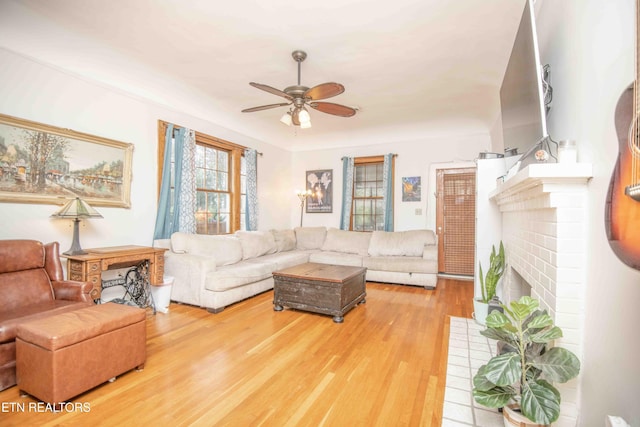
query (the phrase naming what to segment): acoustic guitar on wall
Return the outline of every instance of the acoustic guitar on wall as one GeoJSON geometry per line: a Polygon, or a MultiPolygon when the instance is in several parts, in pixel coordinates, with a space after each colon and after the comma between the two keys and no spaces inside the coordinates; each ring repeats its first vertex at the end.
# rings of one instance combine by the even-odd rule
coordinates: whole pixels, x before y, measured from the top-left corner
{"type": "Polygon", "coordinates": [[[640,23],[638,1],[636,5],[636,29],[635,82],[622,93],[617,104],[615,112],[615,124],[619,145],[619,153],[611,179],[607,195],[605,211],[605,227],[610,246],[619,259],[632,268],[640,270],[640,131],[639,120],[640,90],[639,59],[640,33],[638,24],[640,23]]]}

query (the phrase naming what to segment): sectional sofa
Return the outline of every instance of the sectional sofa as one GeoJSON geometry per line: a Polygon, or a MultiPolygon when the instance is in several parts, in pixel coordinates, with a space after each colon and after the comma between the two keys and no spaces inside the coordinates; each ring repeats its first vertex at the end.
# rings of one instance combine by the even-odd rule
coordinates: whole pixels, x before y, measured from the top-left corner
{"type": "Polygon", "coordinates": [[[435,290],[437,279],[437,238],[432,230],[417,230],[397,232],[376,231],[365,233],[322,227],[298,227],[294,229],[248,232],[240,231],[232,235],[216,236],[180,233],[174,233],[170,239],[156,240],[153,245],[169,249],[165,254],[165,274],[174,278],[171,294],[171,300],[203,307],[214,313],[222,311],[226,306],[273,288],[272,272],[308,262],[367,267],[366,280],[380,282],[419,286],[435,290]]]}

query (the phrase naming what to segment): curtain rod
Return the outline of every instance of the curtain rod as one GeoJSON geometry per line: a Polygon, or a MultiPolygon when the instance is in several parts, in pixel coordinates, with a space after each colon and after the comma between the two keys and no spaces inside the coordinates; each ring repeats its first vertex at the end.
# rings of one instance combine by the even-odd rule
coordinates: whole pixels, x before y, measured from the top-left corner
{"type": "MultiPolygon", "coordinates": [[[[178,125],[174,125],[174,128],[172,132],[175,136],[175,133],[183,127],[178,125]]],[[[263,154],[262,152],[258,152],[256,153],[260,156],[263,156],[263,154]]]]}
{"type": "MultiPolygon", "coordinates": [[[[391,153],[393,157],[398,157],[399,155],[395,153],[391,153]]],[[[344,156],[340,158],[342,159],[340,160],[345,160],[343,159],[348,158],[348,156],[344,156]]],[[[376,156],[362,156],[365,157],[378,157],[376,156]]]]}

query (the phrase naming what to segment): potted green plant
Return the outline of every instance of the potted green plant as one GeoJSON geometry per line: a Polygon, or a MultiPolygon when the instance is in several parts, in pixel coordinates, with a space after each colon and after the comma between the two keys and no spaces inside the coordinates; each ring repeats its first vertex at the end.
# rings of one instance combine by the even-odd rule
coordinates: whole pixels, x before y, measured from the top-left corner
{"type": "Polygon", "coordinates": [[[490,255],[489,266],[486,276],[484,275],[481,262],[479,262],[479,273],[481,293],[481,298],[474,298],[474,318],[476,322],[484,326],[488,311],[489,302],[496,296],[497,285],[505,270],[505,253],[503,244],[501,240],[498,252],[496,250],[495,245],[492,245],[492,251],[490,255]]]}
{"type": "Polygon", "coordinates": [[[517,301],[511,302],[509,307],[503,305],[504,312],[492,311],[486,319],[487,328],[480,333],[485,336],[499,341],[500,352],[479,369],[473,379],[473,396],[476,401],[484,406],[503,409],[505,420],[517,419],[521,414],[529,421],[540,424],[549,424],[559,419],[561,395],[551,382],[563,383],[577,376],[580,369],[579,359],[569,350],[559,347],[549,347],[553,340],[562,337],[562,332],[547,312],[538,309],[539,305],[538,301],[528,296],[524,296],[517,301]]]}

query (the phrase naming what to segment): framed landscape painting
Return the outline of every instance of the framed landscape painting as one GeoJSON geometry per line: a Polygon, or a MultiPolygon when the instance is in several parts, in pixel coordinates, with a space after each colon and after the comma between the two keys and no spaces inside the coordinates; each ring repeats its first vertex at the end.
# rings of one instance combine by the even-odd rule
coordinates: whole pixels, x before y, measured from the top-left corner
{"type": "Polygon", "coordinates": [[[0,114],[0,202],[62,204],[73,197],[80,197],[93,206],[130,207],[131,166],[132,160],[133,144],[121,142],[0,114]]]}
{"type": "Polygon", "coordinates": [[[332,187],[333,170],[313,170],[306,172],[306,189],[310,190],[311,194],[306,200],[306,213],[332,213],[332,195],[333,185],[332,187]]]}

